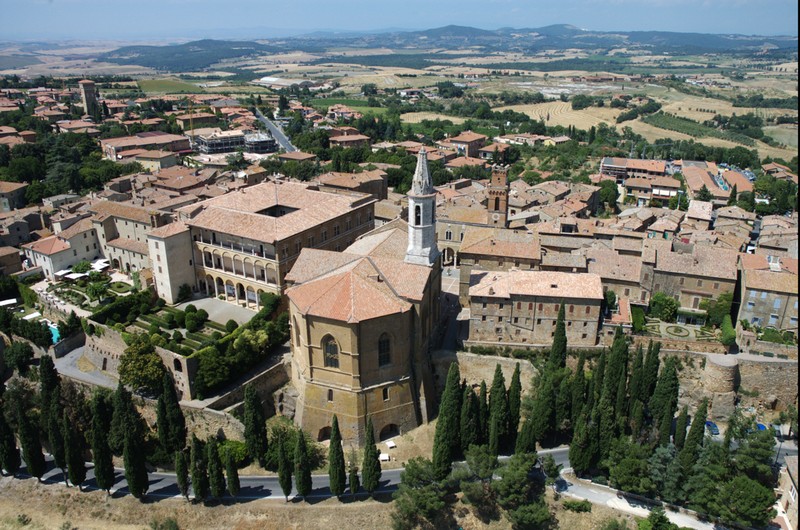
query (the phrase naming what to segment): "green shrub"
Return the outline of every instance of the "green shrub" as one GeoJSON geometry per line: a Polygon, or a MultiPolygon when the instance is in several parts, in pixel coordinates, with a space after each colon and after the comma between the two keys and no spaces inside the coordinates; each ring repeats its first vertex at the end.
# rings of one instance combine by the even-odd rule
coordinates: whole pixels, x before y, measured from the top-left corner
{"type": "Polygon", "coordinates": [[[189,284],[183,283],[179,288],[177,295],[177,300],[180,302],[190,299],[192,296],[192,290],[189,284]]]}
{"type": "Polygon", "coordinates": [[[197,310],[196,306],[192,304],[188,304],[184,310],[187,315],[190,313],[194,313],[198,311],[197,310]]]}
{"type": "Polygon", "coordinates": [[[591,502],[587,500],[566,500],[563,502],[563,506],[566,510],[580,513],[585,512],[591,512],[592,506],[591,502]]]}
{"type": "Polygon", "coordinates": [[[232,458],[235,464],[239,468],[244,467],[248,461],[248,454],[246,446],[244,442],[233,440],[224,440],[219,445],[219,453],[223,462],[227,461],[228,458],[232,458]]]}
{"type": "Polygon", "coordinates": [[[644,310],[639,307],[633,307],[631,311],[632,311],[632,327],[634,333],[639,333],[643,331],[646,323],[644,310]]]}
{"type": "Polygon", "coordinates": [[[228,333],[230,333],[234,331],[234,330],[238,328],[238,324],[235,320],[231,319],[229,319],[226,323],[225,328],[228,333]]]}
{"type": "Polygon", "coordinates": [[[170,313],[168,313],[163,316],[163,320],[166,325],[167,329],[174,329],[176,326],[176,320],[174,315],[170,313]]]}
{"type": "Polygon", "coordinates": [[[734,345],[736,340],[736,333],[733,327],[732,322],[730,315],[726,314],[722,320],[721,329],[721,337],[720,341],[727,347],[734,345]]]}

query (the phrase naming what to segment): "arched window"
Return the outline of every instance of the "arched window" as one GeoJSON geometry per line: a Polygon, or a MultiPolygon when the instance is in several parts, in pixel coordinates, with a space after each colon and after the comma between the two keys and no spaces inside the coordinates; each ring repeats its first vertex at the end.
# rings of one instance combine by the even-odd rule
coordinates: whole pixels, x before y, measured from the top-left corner
{"type": "Polygon", "coordinates": [[[385,366],[391,363],[391,347],[390,338],[387,333],[383,333],[380,337],[378,343],[378,363],[380,367],[385,366]]]}
{"type": "Polygon", "coordinates": [[[324,338],[322,343],[324,359],[324,367],[339,368],[339,350],[338,345],[333,337],[329,335],[324,338]]]}
{"type": "Polygon", "coordinates": [[[500,209],[500,199],[499,197],[495,197],[494,202],[494,209],[495,211],[499,211],[500,209]]]}
{"type": "Polygon", "coordinates": [[[445,233],[445,239],[449,241],[452,240],[452,231],[448,229],[445,233]]]}
{"type": "Polygon", "coordinates": [[[419,227],[422,223],[422,209],[421,205],[416,205],[415,208],[415,218],[414,225],[419,227]]]}

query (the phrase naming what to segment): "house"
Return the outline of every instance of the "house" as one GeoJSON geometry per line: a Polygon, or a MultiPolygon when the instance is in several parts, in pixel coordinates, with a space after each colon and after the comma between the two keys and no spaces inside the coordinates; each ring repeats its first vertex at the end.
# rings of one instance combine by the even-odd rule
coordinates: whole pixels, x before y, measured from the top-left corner
{"type": "Polygon", "coordinates": [[[715,164],[702,162],[698,163],[683,162],[682,172],[688,192],[689,198],[695,198],[704,186],[709,191],[714,201],[718,203],[727,202],[730,193],[730,189],[724,189],[719,186],[716,179],[718,178],[715,164]]]}
{"type": "Polygon", "coordinates": [[[28,186],[28,183],[21,183],[0,181],[0,212],[7,212],[24,207],[27,201],[25,197],[28,186]]]}
{"type": "Polygon", "coordinates": [[[448,143],[452,144],[459,153],[467,157],[475,158],[479,156],[479,150],[484,144],[488,137],[484,135],[467,130],[454,137],[448,138],[448,143]]]}
{"type": "Polygon", "coordinates": [[[784,458],[785,466],[780,471],[778,490],[780,492],[779,505],[784,517],[790,528],[794,529],[798,528],[798,488],[800,489],[798,477],[798,456],[794,455],[788,455],[784,458]]]}
{"type": "Polygon", "coordinates": [[[290,161],[301,162],[311,162],[316,161],[317,158],[316,155],[299,151],[292,151],[278,154],[277,157],[280,160],[284,162],[290,161]]]}
{"type": "Polygon", "coordinates": [[[23,270],[20,250],[15,247],[0,247],[0,275],[4,275],[8,276],[23,270]]]}
{"type": "Polygon", "coordinates": [[[42,272],[46,279],[55,280],[57,272],[69,269],[80,261],[91,261],[101,256],[101,249],[98,243],[96,230],[89,219],[85,219],[78,222],[59,233],[22,246],[25,256],[31,267],[42,267],[42,272]]]}
{"type": "Polygon", "coordinates": [[[317,179],[319,189],[328,191],[343,190],[364,193],[373,196],[376,200],[388,199],[388,187],[387,174],[381,170],[377,169],[358,173],[349,173],[331,172],[320,175],[317,179]]]}
{"type": "Polygon", "coordinates": [[[187,130],[191,128],[208,126],[217,124],[218,121],[220,121],[216,114],[200,112],[199,113],[187,114],[182,114],[175,117],[176,122],[183,130],[187,130]]]}
{"type": "Polygon", "coordinates": [[[623,184],[627,178],[639,178],[652,179],[666,176],[666,162],[661,160],[644,160],[614,157],[606,157],[601,160],[600,169],[600,175],[614,177],[619,184],[623,184]]]}
{"type": "Polygon", "coordinates": [[[101,149],[105,157],[111,160],[115,160],[119,158],[122,152],[133,149],[165,150],[179,153],[191,151],[188,137],[154,131],[150,132],[140,133],[134,136],[106,139],[100,140],[101,149]]]}
{"type": "Polygon", "coordinates": [[[555,136],[557,137],[548,138],[543,141],[545,146],[554,146],[563,144],[572,140],[567,136],[555,136]]]}
{"type": "Polygon", "coordinates": [[[328,139],[331,147],[339,146],[344,148],[365,146],[369,145],[371,139],[369,136],[358,134],[351,135],[334,136],[328,139]]]}
{"type": "Polygon", "coordinates": [[[508,272],[494,271],[473,271],[470,278],[469,295],[470,318],[469,325],[469,342],[522,346],[551,346],[561,305],[565,305],[565,324],[568,343],[578,347],[590,347],[596,344],[600,321],[601,304],[604,298],[600,276],[593,274],[578,274],[558,272],[513,270],[508,272]]]}
{"type": "Polygon", "coordinates": [[[446,163],[445,167],[451,170],[459,168],[468,167],[478,167],[484,169],[488,167],[487,163],[483,159],[479,158],[475,158],[467,156],[459,156],[461,157],[454,158],[446,163]]]}
{"type": "Polygon", "coordinates": [[[510,144],[498,143],[493,143],[481,148],[478,151],[478,157],[484,160],[494,163],[506,163],[507,159],[507,152],[510,147],[510,144]]]}
{"type": "Polygon", "coordinates": [[[175,152],[158,150],[145,150],[145,151],[134,156],[134,161],[139,163],[146,171],[156,171],[172,167],[178,164],[178,157],[175,152]]]}
{"type": "Polygon", "coordinates": [[[737,323],[743,320],[755,326],[770,327],[780,330],[787,330],[797,334],[798,328],[798,259],[749,254],[739,254],[740,287],[739,312],[737,316],[737,323]]]}

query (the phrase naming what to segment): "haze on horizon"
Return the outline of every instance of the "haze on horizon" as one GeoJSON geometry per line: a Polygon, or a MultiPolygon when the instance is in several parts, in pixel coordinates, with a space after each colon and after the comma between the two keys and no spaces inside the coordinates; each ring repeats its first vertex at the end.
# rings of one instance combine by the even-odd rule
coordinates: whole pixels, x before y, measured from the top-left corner
{"type": "Polygon", "coordinates": [[[229,4],[219,0],[138,0],[134,3],[117,0],[0,0],[3,21],[0,25],[0,40],[154,40],[211,38],[250,39],[298,35],[321,31],[378,31],[388,29],[421,30],[453,24],[488,29],[505,27],[533,28],[556,24],[569,24],[585,29],[601,31],[660,31],[755,35],[797,35],[798,7],[796,0],[562,0],[558,2],[533,2],[529,0],[406,0],[403,4],[378,0],[340,0],[334,3],[311,0],[278,1],[272,0],[236,0],[229,4]]]}

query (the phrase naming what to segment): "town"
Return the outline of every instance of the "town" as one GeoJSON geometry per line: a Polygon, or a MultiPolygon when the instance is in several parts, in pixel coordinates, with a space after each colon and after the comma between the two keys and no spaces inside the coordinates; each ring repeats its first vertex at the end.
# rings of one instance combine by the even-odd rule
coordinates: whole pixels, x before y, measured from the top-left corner
{"type": "MultiPolygon", "coordinates": [[[[294,80],[274,74],[253,79],[243,92],[152,94],[127,91],[123,77],[66,78],[13,76],[0,78],[0,348],[0,465],[3,489],[34,476],[46,492],[72,485],[80,492],[148,500],[185,497],[198,512],[180,526],[204,527],[202,511],[247,500],[390,499],[386,513],[363,527],[477,527],[502,520],[514,528],[562,527],[592,511],[592,528],[797,528],[798,253],[797,160],[761,155],[755,140],[765,121],[753,113],[716,117],[703,124],[664,113],[654,98],[630,95],[622,83],[677,83],[673,78],[642,75],[574,75],[569,82],[614,84],[600,95],[562,94],[557,100],[577,111],[591,106],[620,109],[620,127],[559,125],[487,102],[470,76],[394,89],[365,84],[343,99],[336,84],[294,80]],[[684,139],[650,140],[625,126],[629,119],[651,125],[682,120],[713,132],[735,147],[684,139]],[[401,115],[433,110],[438,114],[411,125],[401,115]]],[[[772,122],[797,123],[796,98],[772,122]]],[[[33,514],[20,507],[15,524],[26,526],[33,514]]],[[[151,523],[152,528],[178,528],[173,518],[151,523]]]]}

